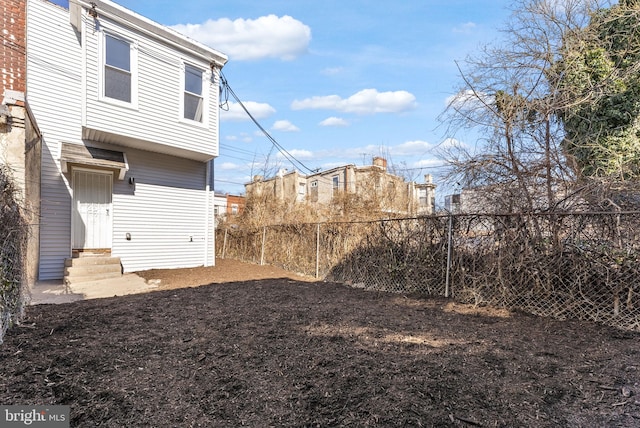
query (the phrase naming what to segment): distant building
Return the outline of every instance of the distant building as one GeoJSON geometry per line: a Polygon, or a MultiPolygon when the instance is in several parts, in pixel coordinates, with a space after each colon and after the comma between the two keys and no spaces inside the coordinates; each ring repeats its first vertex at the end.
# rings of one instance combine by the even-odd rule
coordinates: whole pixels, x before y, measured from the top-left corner
{"type": "Polygon", "coordinates": [[[245,205],[245,197],[238,195],[231,195],[227,194],[227,208],[226,212],[227,216],[239,215],[243,212],[245,205]]]}
{"type": "Polygon", "coordinates": [[[552,186],[552,198],[550,202],[546,187],[540,186],[529,189],[529,196],[524,196],[521,189],[514,185],[495,184],[462,189],[459,193],[445,196],[445,210],[455,214],[499,214],[519,212],[531,210],[540,211],[551,209],[566,209],[570,207],[584,207],[586,201],[579,195],[572,192],[572,183],[558,180],[552,186]]]}
{"type": "Polygon", "coordinates": [[[235,215],[239,215],[243,212],[245,205],[245,197],[240,195],[233,195],[216,193],[214,197],[214,208],[215,226],[217,227],[221,221],[223,221],[235,215]]]}
{"type": "Polygon", "coordinates": [[[341,197],[354,197],[367,206],[375,206],[378,211],[404,215],[418,215],[434,213],[435,203],[435,188],[430,175],[425,175],[425,183],[406,182],[403,178],[388,172],[386,158],[375,157],[372,165],[358,167],[352,164],[345,165],[305,176],[296,171],[290,172],[282,170],[274,177],[265,179],[261,176],[256,176],[251,183],[244,184],[247,196],[264,203],[279,202],[282,206],[305,203],[317,208],[334,208],[341,197]]]}
{"type": "Polygon", "coordinates": [[[214,196],[214,224],[216,228],[222,220],[223,221],[226,216],[227,206],[227,195],[223,194],[215,193],[214,196]]]}
{"type": "Polygon", "coordinates": [[[445,196],[445,210],[450,213],[456,214],[461,212],[461,194],[457,193],[459,194],[454,194],[445,196]]]}

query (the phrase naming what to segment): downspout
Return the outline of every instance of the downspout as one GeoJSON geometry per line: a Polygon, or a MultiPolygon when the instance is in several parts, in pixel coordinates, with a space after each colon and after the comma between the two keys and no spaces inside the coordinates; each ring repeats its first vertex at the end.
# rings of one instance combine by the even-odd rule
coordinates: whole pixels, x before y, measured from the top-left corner
{"type": "Polygon", "coordinates": [[[215,264],[209,263],[209,223],[211,214],[210,209],[210,189],[211,165],[214,160],[209,160],[206,165],[205,184],[205,218],[204,247],[204,266],[211,266],[215,264]]]}

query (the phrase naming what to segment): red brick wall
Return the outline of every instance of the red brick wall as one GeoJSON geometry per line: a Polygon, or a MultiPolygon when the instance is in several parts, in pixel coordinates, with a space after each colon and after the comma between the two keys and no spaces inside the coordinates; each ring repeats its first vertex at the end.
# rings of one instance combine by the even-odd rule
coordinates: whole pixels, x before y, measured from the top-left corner
{"type": "Polygon", "coordinates": [[[25,92],[26,88],[26,0],[0,0],[0,103],[5,89],[8,89],[25,92]]]}
{"type": "Polygon", "coordinates": [[[245,197],[236,195],[227,195],[227,214],[231,215],[232,213],[232,204],[237,204],[238,206],[238,213],[236,214],[241,214],[244,208],[245,204],[245,197]]]}

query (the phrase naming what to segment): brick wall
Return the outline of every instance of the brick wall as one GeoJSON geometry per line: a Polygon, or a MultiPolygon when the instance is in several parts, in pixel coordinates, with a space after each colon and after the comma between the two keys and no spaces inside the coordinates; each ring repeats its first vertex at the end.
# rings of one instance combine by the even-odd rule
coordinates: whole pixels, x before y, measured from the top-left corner
{"type": "Polygon", "coordinates": [[[0,102],[5,89],[9,89],[24,92],[26,88],[26,0],[2,0],[0,3],[0,102]]]}
{"type": "Polygon", "coordinates": [[[232,215],[241,214],[244,208],[245,202],[245,197],[236,195],[227,195],[227,214],[232,215]],[[234,204],[237,208],[237,213],[233,213],[233,209],[234,204]]]}

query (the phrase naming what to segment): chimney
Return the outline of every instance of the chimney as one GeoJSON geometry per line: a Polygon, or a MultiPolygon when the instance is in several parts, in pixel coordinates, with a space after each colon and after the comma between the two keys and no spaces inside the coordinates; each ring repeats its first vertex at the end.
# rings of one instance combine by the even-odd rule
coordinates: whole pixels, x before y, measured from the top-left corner
{"type": "Polygon", "coordinates": [[[387,167],[387,161],[385,158],[379,157],[374,157],[373,160],[373,165],[381,168],[386,171],[387,167]]]}
{"type": "Polygon", "coordinates": [[[427,184],[431,184],[432,182],[432,175],[430,174],[425,174],[424,177],[424,183],[427,184]]]}

